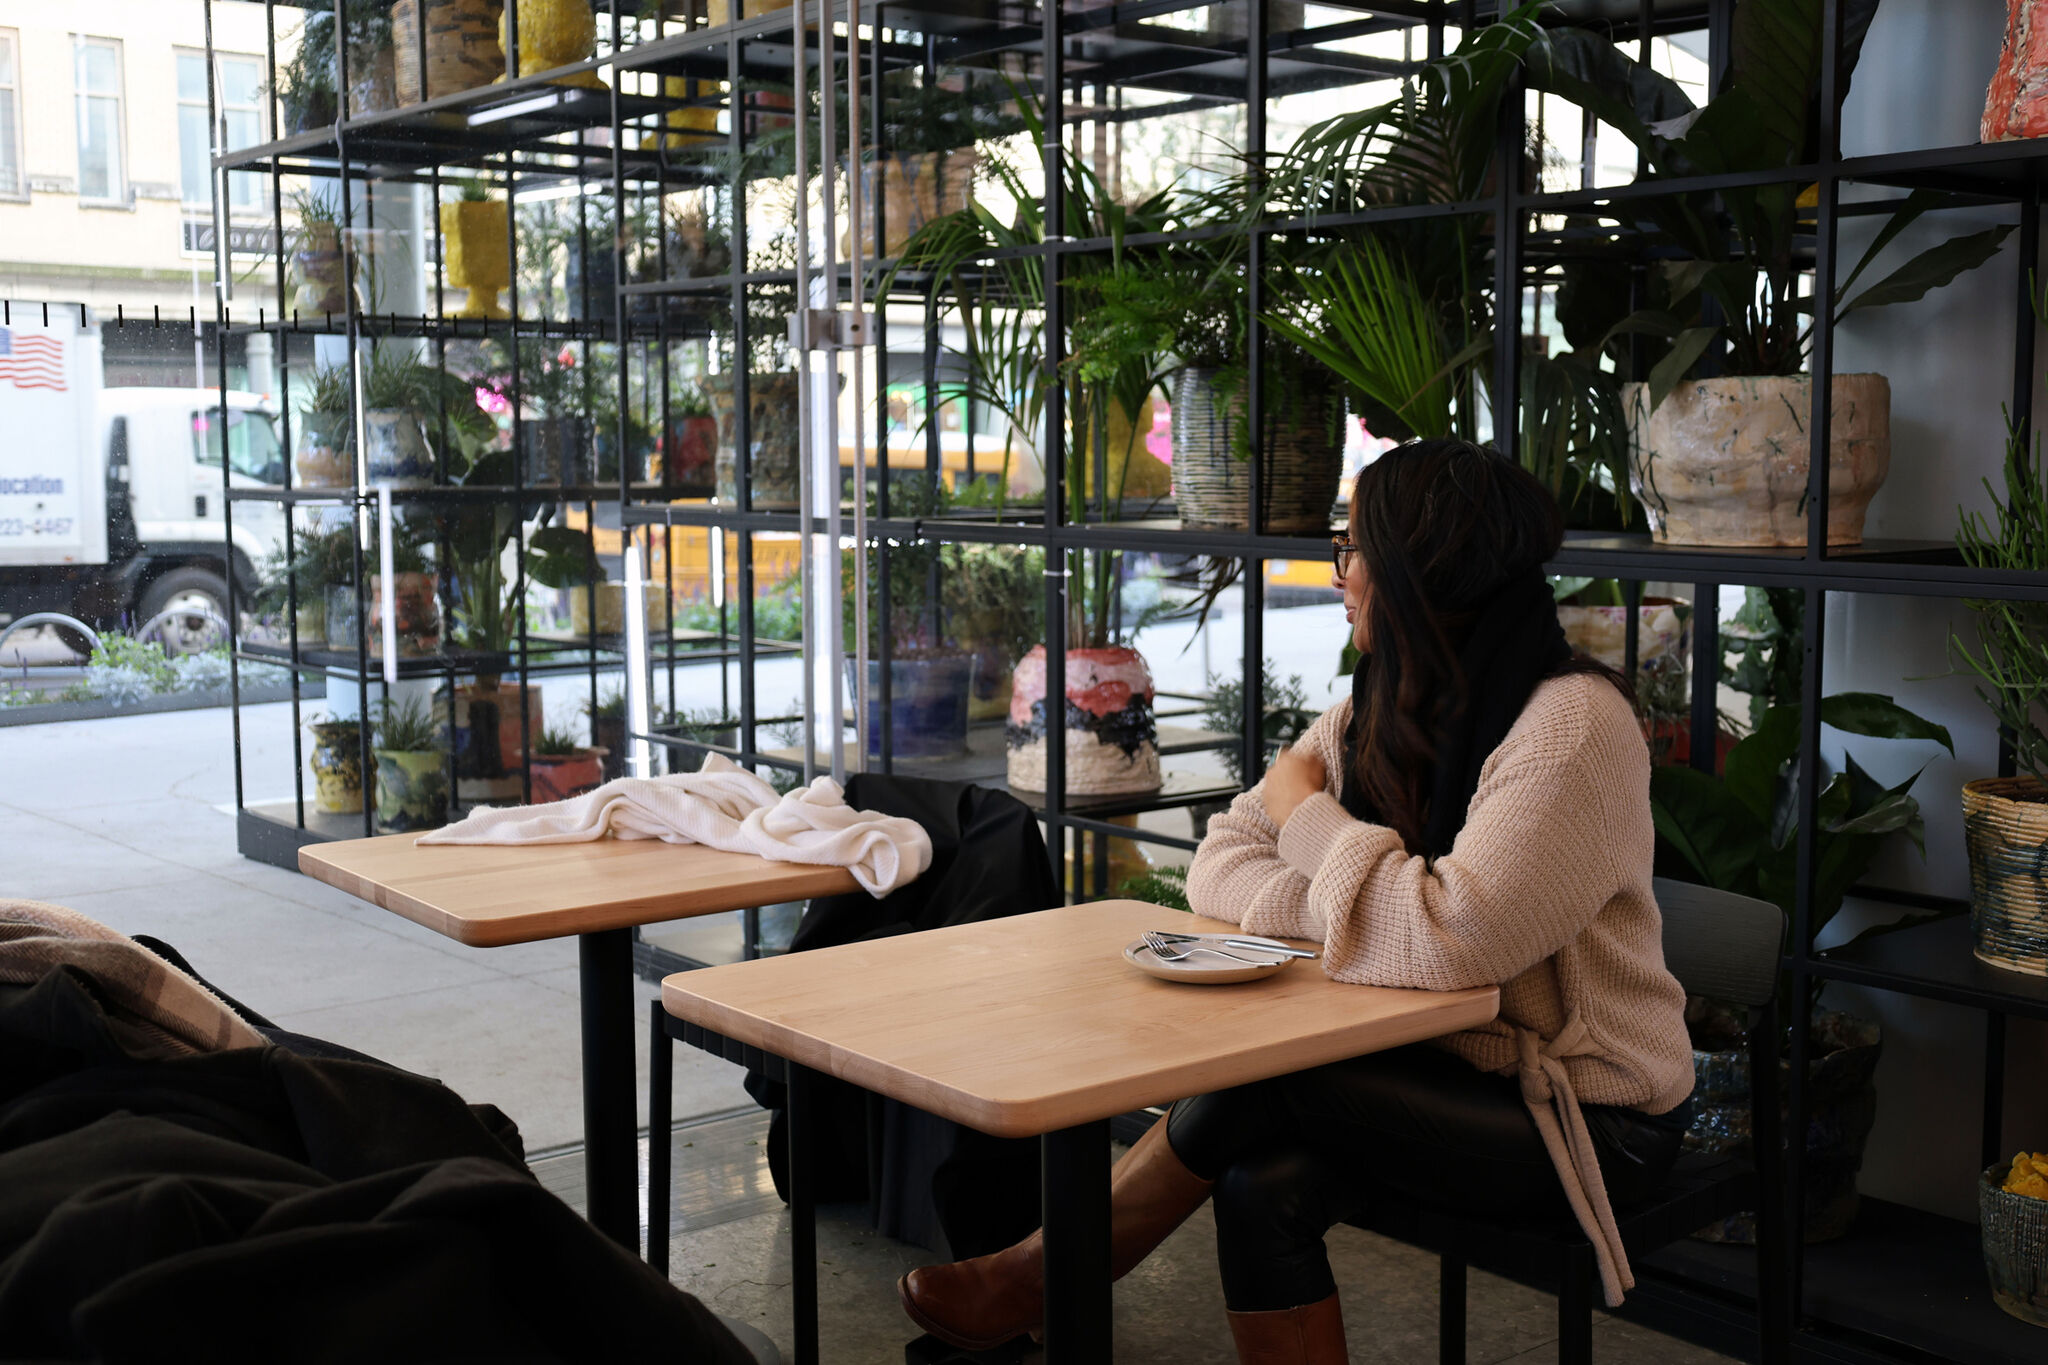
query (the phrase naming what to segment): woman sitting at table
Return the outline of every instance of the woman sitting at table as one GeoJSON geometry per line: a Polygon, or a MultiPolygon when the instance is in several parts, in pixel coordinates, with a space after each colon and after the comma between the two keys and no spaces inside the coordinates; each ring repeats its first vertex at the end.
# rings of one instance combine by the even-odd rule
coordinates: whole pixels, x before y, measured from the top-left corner
{"type": "MultiPolygon", "coordinates": [[[[1611,1213],[1648,1195],[1674,1163],[1689,1116],[1693,1074],[1681,988],[1662,963],[1660,914],[1653,898],[1648,754],[1623,677],[1568,648],[1542,568],[1561,545],[1561,516],[1546,489],[1511,461],[1462,441],[1432,439],[1391,450],[1360,473],[1334,562],[1360,659],[1349,698],[1331,709],[1208,829],[1187,877],[1192,909],[1255,933],[1322,942],[1324,971],[1339,982],[1443,990],[1499,985],[1498,1020],[1456,1035],[1178,1102],[1112,1172],[1112,1274],[1126,1274],[1213,1192],[1224,1296],[1241,1361],[1345,1361],[1344,1327],[1322,1236],[1381,1193],[1493,1215],[1574,1214],[1594,1245],[1609,1305],[1633,1284],[1611,1213]]],[[[954,1345],[982,1349],[1039,1326],[1043,1258],[1037,1234],[1002,1253],[909,1272],[898,1285],[906,1311],[925,1330],[954,1345]]]]}

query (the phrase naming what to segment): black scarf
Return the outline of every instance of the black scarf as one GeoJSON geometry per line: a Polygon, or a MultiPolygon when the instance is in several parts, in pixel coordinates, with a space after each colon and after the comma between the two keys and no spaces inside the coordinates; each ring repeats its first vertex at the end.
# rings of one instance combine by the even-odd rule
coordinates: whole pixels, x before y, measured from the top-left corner
{"type": "MultiPolygon", "coordinates": [[[[1458,659],[1466,685],[1464,705],[1448,717],[1440,734],[1435,760],[1422,785],[1430,798],[1420,852],[1430,859],[1449,851],[1464,822],[1483,764],[1503,740],[1539,683],[1558,673],[1573,655],[1559,622],[1552,590],[1540,571],[1514,576],[1479,609],[1458,659]]],[[[1386,823],[1356,781],[1355,763],[1366,673],[1373,660],[1362,657],[1353,675],[1353,714],[1345,735],[1345,764],[1340,801],[1349,814],[1366,823],[1386,823]]]]}

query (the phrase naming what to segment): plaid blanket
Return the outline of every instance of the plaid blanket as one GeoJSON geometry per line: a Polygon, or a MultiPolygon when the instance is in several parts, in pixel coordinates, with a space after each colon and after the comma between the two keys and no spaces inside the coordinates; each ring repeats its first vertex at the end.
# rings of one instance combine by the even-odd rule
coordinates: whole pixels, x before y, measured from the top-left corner
{"type": "Polygon", "coordinates": [[[69,968],[91,980],[105,1009],[179,1055],[265,1045],[265,1039],[200,983],[133,940],[73,910],[39,902],[0,898],[0,982],[31,985],[53,971],[69,968]]]}

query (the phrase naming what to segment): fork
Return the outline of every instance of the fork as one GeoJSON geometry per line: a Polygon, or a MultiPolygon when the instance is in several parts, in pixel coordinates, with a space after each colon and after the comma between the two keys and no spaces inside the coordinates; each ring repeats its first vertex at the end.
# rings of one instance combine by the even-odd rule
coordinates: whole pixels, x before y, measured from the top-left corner
{"type": "Polygon", "coordinates": [[[1313,951],[1257,939],[1222,935],[1195,935],[1166,931],[1152,931],[1169,944],[1221,945],[1262,953],[1270,953],[1292,958],[1315,959],[1320,955],[1313,951]]]}
{"type": "Polygon", "coordinates": [[[1182,943],[1172,943],[1156,932],[1147,932],[1142,936],[1146,944],[1161,961],[1180,961],[1191,953],[1204,952],[1249,965],[1276,965],[1285,959],[1250,957],[1202,944],[1182,943]]]}

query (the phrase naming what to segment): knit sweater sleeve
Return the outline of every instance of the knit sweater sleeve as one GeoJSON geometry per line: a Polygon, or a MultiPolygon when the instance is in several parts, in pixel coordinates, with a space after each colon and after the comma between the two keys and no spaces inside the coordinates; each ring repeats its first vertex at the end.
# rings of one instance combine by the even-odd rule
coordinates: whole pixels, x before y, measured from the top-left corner
{"type": "Polygon", "coordinates": [[[1615,848],[1647,818],[1648,753],[1626,701],[1602,680],[1581,676],[1546,684],[1539,715],[1526,714],[1489,760],[1452,849],[1432,863],[1408,853],[1394,830],[1354,820],[1328,793],[1312,796],[1295,811],[1276,841],[1278,860],[1308,886],[1300,922],[1321,926],[1328,975],[1357,983],[1444,990],[1503,984],[1558,951],[1588,927],[1626,879],[1615,848]]]}
{"type": "MultiPolygon", "coordinates": [[[[1236,797],[1227,811],[1212,817],[1187,873],[1189,905],[1196,913],[1238,925],[1248,933],[1322,941],[1325,927],[1310,894],[1310,879],[1289,865],[1279,854],[1279,832],[1266,815],[1263,781],[1236,797]]],[[[1332,786],[1338,782],[1342,763],[1342,735],[1348,716],[1348,702],[1341,702],[1321,715],[1297,743],[1323,760],[1332,786]]]]}

